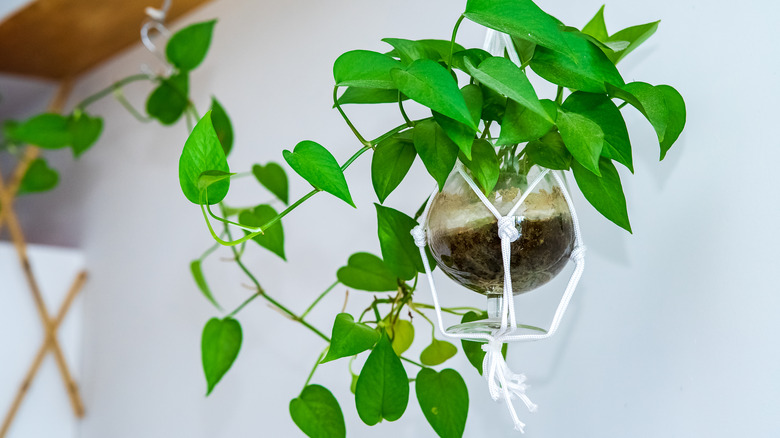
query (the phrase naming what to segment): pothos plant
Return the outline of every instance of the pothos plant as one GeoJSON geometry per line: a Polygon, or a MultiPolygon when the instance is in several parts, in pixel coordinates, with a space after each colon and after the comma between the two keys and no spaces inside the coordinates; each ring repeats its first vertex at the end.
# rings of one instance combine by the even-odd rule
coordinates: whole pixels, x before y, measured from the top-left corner
{"type": "MultiPolygon", "coordinates": [[[[189,75],[204,60],[210,45],[213,29],[216,21],[212,20],[188,26],[173,34],[166,43],[165,58],[170,67],[170,73],[164,75],[146,74],[134,74],[117,81],[76,104],[68,114],[45,112],[21,121],[7,119],[3,124],[3,139],[0,149],[8,152],[10,156],[20,160],[24,146],[31,145],[48,150],[70,148],[77,159],[97,142],[102,132],[104,123],[103,118],[89,113],[88,107],[107,96],[113,96],[132,115],[141,122],[156,121],[164,125],[172,125],[185,116],[190,131],[200,117],[190,96],[189,75]],[[135,82],[145,82],[156,84],[146,100],[145,113],[139,110],[125,97],[124,87],[135,82]]],[[[59,183],[59,173],[49,165],[45,157],[38,157],[31,162],[20,182],[19,195],[43,192],[54,189],[59,183]]],[[[232,146],[232,128],[227,114],[216,98],[212,98],[210,108],[213,126],[219,136],[225,154],[229,153],[232,146]]]]}
{"type": "MultiPolygon", "coordinates": [[[[470,401],[464,380],[456,370],[437,368],[457,353],[459,347],[433,336],[419,358],[405,355],[416,334],[410,316],[431,326],[430,306],[416,293],[423,262],[410,234],[421,212],[410,215],[383,204],[388,196],[403,180],[418,155],[440,189],[459,160],[486,194],[493,190],[500,172],[519,172],[531,165],[571,172],[584,197],[608,220],[631,232],[626,203],[615,161],[633,173],[631,142],[621,111],[628,104],[647,118],[657,134],[662,160],[683,129],[686,109],[681,95],[672,86],[624,81],[615,65],[655,32],[659,22],[636,25],[609,35],[604,22],[603,7],[582,29],[566,26],[528,0],[468,0],[449,40],[416,40],[387,38],[389,53],[355,49],[340,55],[334,64],[333,104],[357,140],[356,153],[340,165],[327,148],[309,139],[282,153],[291,170],[310,183],[313,189],[290,204],[287,175],[279,163],[254,164],[251,171],[260,184],[287,206],[281,213],[266,203],[247,209],[230,208],[224,203],[232,178],[219,128],[220,115],[213,109],[201,118],[186,141],[179,163],[180,186],[187,199],[198,206],[216,243],[190,265],[194,278],[205,297],[221,310],[204,277],[200,263],[221,245],[230,248],[234,260],[256,289],[238,308],[208,321],[202,333],[202,360],[209,394],[235,361],[243,341],[238,315],[244,307],[259,297],[325,342],[302,389],[288,405],[293,422],[309,437],[344,437],[346,428],[340,404],[328,389],[311,381],[318,367],[340,362],[351,374],[355,405],[360,419],[368,425],[397,420],[406,412],[412,387],[425,418],[440,437],[462,437],[470,401]],[[354,253],[336,273],[337,279],[302,314],[295,313],[262,288],[258,275],[241,262],[246,246],[257,244],[285,260],[283,218],[311,197],[324,191],[355,207],[343,172],[352,162],[371,154],[371,181],[379,202],[375,206],[381,257],[365,252],[354,253]],[[337,313],[329,335],[305,319],[336,285],[375,294],[369,305],[355,313],[337,313]],[[520,63],[476,48],[465,48],[456,42],[457,30],[464,19],[510,35],[520,63]],[[388,103],[397,106],[400,116],[387,132],[374,139],[365,138],[347,116],[344,106],[388,103]],[[556,95],[541,100],[528,78],[529,70],[558,87],[556,95]],[[404,107],[414,104],[430,108],[430,117],[411,120],[404,107]],[[360,354],[368,354],[362,369],[354,371],[352,362],[360,354]],[[244,235],[233,238],[235,228],[244,235]]],[[[479,373],[484,353],[476,343],[462,341],[460,348],[479,373]]],[[[443,308],[445,312],[460,316],[464,322],[486,316],[477,308],[443,308]]]]}

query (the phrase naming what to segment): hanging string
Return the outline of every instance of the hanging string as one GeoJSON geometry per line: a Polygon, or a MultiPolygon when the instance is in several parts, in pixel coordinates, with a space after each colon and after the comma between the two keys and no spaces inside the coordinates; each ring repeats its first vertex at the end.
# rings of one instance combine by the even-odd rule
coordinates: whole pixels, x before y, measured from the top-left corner
{"type": "MultiPolygon", "coordinates": [[[[564,183],[559,175],[546,169],[541,172],[527,188],[506,216],[501,215],[459,163],[457,170],[472,190],[497,219],[504,269],[504,287],[501,313],[502,317],[500,328],[492,333],[455,334],[444,331],[441,313],[441,308],[425,250],[427,243],[426,232],[422,225],[415,226],[411,231],[414,241],[420,252],[436,312],[439,331],[446,337],[461,339],[480,339],[488,342],[481,347],[486,353],[483,363],[483,375],[486,379],[491,397],[496,401],[504,399],[513,421],[516,430],[523,432],[525,425],[518,417],[511,399],[519,398],[532,413],[537,409],[537,405],[532,402],[525,393],[527,388],[525,375],[512,372],[503,357],[501,350],[504,343],[545,339],[555,334],[583,272],[585,248],[583,244],[578,218],[573,203],[564,183]],[[547,174],[551,174],[561,188],[572,218],[575,241],[570,257],[576,266],[556,311],[548,331],[543,334],[517,334],[511,279],[511,244],[521,236],[516,226],[519,218],[514,215],[527,197],[547,174]]],[[[420,218],[420,223],[425,225],[434,197],[439,191],[435,188],[427,203],[420,218]]]]}

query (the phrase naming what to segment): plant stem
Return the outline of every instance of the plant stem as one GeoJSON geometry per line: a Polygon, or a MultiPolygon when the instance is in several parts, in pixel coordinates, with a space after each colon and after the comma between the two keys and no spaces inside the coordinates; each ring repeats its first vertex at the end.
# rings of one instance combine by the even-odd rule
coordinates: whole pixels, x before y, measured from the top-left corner
{"type": "Polygon", "coordinates": [[[452,62],[456,36],[460,25],[466,16],[461,15],[456,22],[455,26],[454,26],[451,38],[450,45],[450,51],[449,58],[447,62],[448,66],[448,72],[452,73],[452,62]]]}
{"type": "Polygon", "coordinates": [[[362,145],[366,146],[372,146],[369,142],[365,140],[355,127],[342,109],[338,102],[338,91],[339,85],[335,85],[333,93],[333,97],[334,105],[341,115],[353,133],[357,138],[362,145]]]}
{"type": "Polygon", "coordinates": [[[409,118],[404,109],[400,89],[398,92],[398,105],[402,116],[406,123],[407,127],[412,127],[413,125],[412,121],[409,118]]]}
{"type": "Polygon", "coordinates": [[[143,123],[147,123],[153,120],[149,117],[145,116],[138,111],[126,98],[123,93],[122,88],[115,88],[114,92],[114,96],[117,101],[134,117],[139,121],[143,123]]]}
{"type": "Polygon", "coordinates": [[[315,372],[324,356],[328,350],[328,348],[325,348],[320,354],[317,359],[314,366],[311,371],[304,385],[304,388],[308,386],[315,372]]]}
{"type": "Polygon", "coordinates": [[[402,360],[417,366],[421,368],[427,368],[426,366],[414,361],[402,356],[398,357],[402,360]]]}
{"type": "Polygon", "coordinates": [[[316,305],[333,289],[340,283],[338,280],[335,282],[327,288],[324,292],[320,294],[317,298],[306,310],[303,314],[301,314],[300,318],[305,318],[316,305]]]}
{"type": "Polygon", "coordinates": [[[628,105],[628,102],[626,101],[623,102],[616,108],[621,109],[627,105],[628,105]]]}
{"type": "Polygon", "coordinates": [[[101,99],[111,93],[116,89],[133,82],[144,80],[152,81],[153,78],[145,74],[138,74],[129,76],[113,83],[107,87],[90,96],[89,96],[80,102],[74,107],[82,110],[93,103],[101,99]]]}
{"type": "Polygon", "coordinates": [[[559,105],[563,104],[562,103],[563,93],[564,88],[563,87],[559,85],[557,88],[555,102],[559,105]]]}

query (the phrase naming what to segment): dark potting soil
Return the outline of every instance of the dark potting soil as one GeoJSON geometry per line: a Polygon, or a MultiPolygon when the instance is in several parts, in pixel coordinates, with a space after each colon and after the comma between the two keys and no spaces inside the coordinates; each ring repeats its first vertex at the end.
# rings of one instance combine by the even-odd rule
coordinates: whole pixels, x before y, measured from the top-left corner
{"type": "MultiPolygon", "coordinates": [[[[439,255],[439,265],[446,274],[469,289],[482,293],[503,291],[503,260],[497,222],[477,227],[454,229],[440,233],[431,240],[432,252],[439,255]]],[[[520,238],[511,244],[511,274],[514,294],[530,291],[548,282],[558,274],[566,264],[574,244],[573,227],[569,216],[557,215],[549,218],[534,220],[524,219],[519,226],[520,238]]]]}

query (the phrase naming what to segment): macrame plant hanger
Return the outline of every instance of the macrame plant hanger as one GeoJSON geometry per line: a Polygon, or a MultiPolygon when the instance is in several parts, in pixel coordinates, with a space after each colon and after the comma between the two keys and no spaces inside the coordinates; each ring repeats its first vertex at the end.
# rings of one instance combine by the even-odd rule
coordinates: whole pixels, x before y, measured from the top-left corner
{"type": "MultiPolygon", "coordinates": [[[[438,191],[438,185],[433,191],[420,218],[420,225],[412,229],[411,233],[420,252],[437,316],[438,329],[445,337],[487,341],[482,347],[486,353],[483,363],[483,375],[487,381],[490,394],[494,401],[504,399],[516,430],[523,432],[525,425],[518,417],[512,399],[519,398],[532,413],[538,408],[525,393],[527,388],[525,375],[510,370],[501,352],[504,343],[542,340],[553,336],[556,332],[583,272],[585,264],[584,258],[585,250],[574,205],[561,177],[557,172],[545,169],[533,180],[507,215],[503,216],[490,202],[458,162],[456,170],[483,203],[497,219],[504,269],[504,285],[500,311],[501,319],[501,327],[490,333],[452,333],[445,330],[443,325],[440,306],[434,281],[425,251],[427,243],[426,221],[433,200],[438,191]],[[575,264],[575,269],[572,274],[547,332],[542,334],[531,334],[523,333],[517,328],[512,289],[510,255],[510,245],[520,237],[517,226],[524,218],[515,214],[527,197],[548,173],[554,178],[560,187],[572,218],[575,242],[570,257],[575,264]]],[[[506,50],[511,60],[519,65],[519,59],[509,36],[492,30],[488,30],[484,47],[487,51],[500,56],[506,50]]]]}

